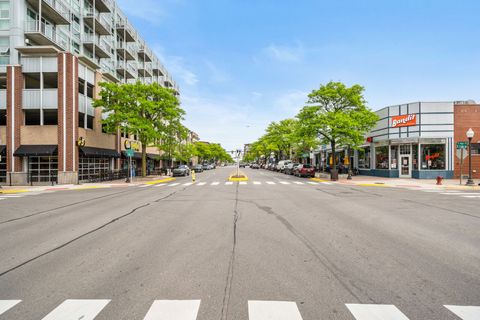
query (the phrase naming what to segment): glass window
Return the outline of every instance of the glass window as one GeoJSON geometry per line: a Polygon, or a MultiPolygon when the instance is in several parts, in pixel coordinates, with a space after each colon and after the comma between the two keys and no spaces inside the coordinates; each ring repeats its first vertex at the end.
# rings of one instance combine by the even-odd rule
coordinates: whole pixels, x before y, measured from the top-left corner
{"type": "Polygon", "coordinates": [[[363,147],[365,148],[360,148],[358,151],[358,167],[361,168],[366,169],[370,169],[370,147],[363,147]]]}
{"type": "Polygon", "coordinates": [[[58,111],[56,110],[52,110],[46,109],[44,110],[43,111],[43,117],[44,115],[43,124],[46,125],[57,125],[58,123],[58,111]]]}
{"type": "Polygon", "coordinates": [[[0,37],[0,65],[6,65],[10,63],[10,54],[9,41],[9,37],[0,37]]]}
{"type": "Polygon", "coordinates": [[[79,180],[83,181],[100,178],[106,174],[111,170],[110,165],[111,162],[109,158],[91,158],[81,157],[79,164],[79,180]]]}
{"type": "Polygon", "coordinates": [[[10,27],[10,5],[9,1],[0,1],[0,30],[8,30],[10,27]]]}
{"type": "Polygon", "coordinates": [[[44,156],[40,157],[29,157],[29,178],[33,182],[41,182],[56,181],[56,179],[58,168],[58,161],[57,156],[44,156]]]}
{"type": "Polygon", "coordinates": [[[445,144],[431,144],[429,145],[421,145],[421,170],[443,170],[446,168],[445,157],[445,144]]]}
{"type": "MultiPolygon", "coordinates": [[[[390,168],[393,169],[398,169],[398,151],[399,147],[397,146],[391,146],[391,155],[390,153],[391,160],[391,164],[390,168]]],[[[400,150],[402,150],[403,144],[401,147],[400,145],[400,150]]],[[[409,145],[408,147],[410,147],[409,145]]]]}
{"type": "Polygon", "coordinates": [[[24,110],[25,125],[40,125],[40,114],[41,110],[39,109],[35,109],[33,110],[24,110]]]}
{"type": "Polygon", "coordinates": [[[389,146],[377,146],[379,147],[375,147],[375,151],[376,169],[387,169],[389,168],[388,163],[388,154],[389,146]]]}
{"type": "Polygon", "coordinates": [[[418,170],[418,146],[419,145],[416,144],[412,145],[412,162],[413,168],[414,170],[418,170]]]}
{"type": "Polygon", "coordinates": [[[6,110],[0,110],[0,126],[6,126],[7,123],[7,119],[6,110]]]}
{"type": "Polygon", "coordinates": [[[480,143],[472,143],[471,145],[471,149],[472,155],[479,155],[480,153],[480,143]]]}
{"type": "Polygon", "coordinates": [[[85,128],[92,129],[93,129],[93,123],[94,117],[89,115],[87,115],[87,127],[85,128]]]}
{"type": "Polygon", "coordinates": [[[83,128],[85,128],[85,114],[80,112],[78,114],[78,127],[83,128]]]}

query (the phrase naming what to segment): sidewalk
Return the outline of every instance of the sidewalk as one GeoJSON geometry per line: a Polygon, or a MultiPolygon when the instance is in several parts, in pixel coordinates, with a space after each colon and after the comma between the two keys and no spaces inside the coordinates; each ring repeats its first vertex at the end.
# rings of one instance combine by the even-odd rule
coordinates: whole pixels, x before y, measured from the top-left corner
{"type": "Polygon", "coordinates": [[[480,190],[480,185],[479,187],[480,180],[475,180],[475,186],[465,186],[466,180],[462,179],[462,185],[460,185],[459,179],[443,179],[442,185],[436,185],[436,179],[416,179],[394,178],[386,178],[380,177],[359,175],[357,176],[352,176],[352,180],[347,180],[347,175],[339,175],[339,180],[335,182],[330,180],[330,175],[322,173],[317,173],[315,177],[334,183],[355,185],[368,186],[375,186],[409,188],[421,188],[430,189],[434,188],[443,189],[477,190],[480,190]]]}
{"type": "Polygon", "coordinates": [[[129,187],[141,185],[147,185],[160,183],[174,180],[174,178],[167,176],[149,176],[145,177],[134,177],[132,183],[126,183],[124,179],[119,180],[107,181],[95,183],[86,183],[62,185],[53,185],[30,186],[31,185],[23,186],[8,186],[2,185],[0,188],[0,194],[11,194],[33,192],[57,191],[68,190],[83,190],[104,188],[125,187],[129,187]]]}

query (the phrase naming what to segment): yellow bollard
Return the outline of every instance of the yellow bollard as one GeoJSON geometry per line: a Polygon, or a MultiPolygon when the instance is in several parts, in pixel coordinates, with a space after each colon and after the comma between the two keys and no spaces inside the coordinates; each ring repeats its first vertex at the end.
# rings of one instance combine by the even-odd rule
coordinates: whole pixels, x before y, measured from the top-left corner
{"type": "Polygon", "coordinates": [[[191,173],[192,181],[193,182],[195,182],[196,178],[196,175],[194,170],[193,169],[191,173]]]}

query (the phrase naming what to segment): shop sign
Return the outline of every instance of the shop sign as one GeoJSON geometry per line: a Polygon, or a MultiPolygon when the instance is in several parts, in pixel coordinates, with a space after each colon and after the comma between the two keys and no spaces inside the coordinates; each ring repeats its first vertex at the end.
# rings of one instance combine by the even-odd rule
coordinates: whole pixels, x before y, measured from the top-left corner
{"type": "Polygon", "coordinates": [[[427,155],[426,154],[426,159],[427,161],[435,159],[440,157],[440,153],[433,153],[435,154],[427,155]]]}
{"type": "Polygon", "coordinates": [[[415,126],[417,117],[416,114],[406,114],[408,115],[394,116],[393,115],[392,120],[391,127],[393,128],[402,127],[415,126]]]}
{"type": "Polygon", "coordinates": [[[126,150],[127,150],[131,149],[136,151],[140,151],[140,143],[136,141],[126,140],[124,142],[124,146],[126,150]]]}
{"type": "Polygon", "coordinates": [[[77,146],[82,147],[84,147],[86,144],[86,139],[82,137],[79,137],[78,141],[77,139],[77,146]]]}

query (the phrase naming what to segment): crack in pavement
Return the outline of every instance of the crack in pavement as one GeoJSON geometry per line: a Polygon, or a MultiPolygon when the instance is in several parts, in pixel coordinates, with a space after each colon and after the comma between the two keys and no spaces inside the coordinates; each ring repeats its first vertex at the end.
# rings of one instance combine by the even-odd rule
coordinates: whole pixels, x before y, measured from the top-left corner
{"type": "Polygon", "coordinates": [[[239,200],[238,196],[239,190],[239,184],[236,185],[235,198],[234,210],[233,223],[233,240],[231,253],[227,275],[226,280],[226,284],[224,289],[224,293],[221,314],[221,320],[228,320],[228,311],[231,294],[233,277],[234,277],[234,271],[235,255],[237,243],[237,223],[239,218],[238,205],[239,200]]]}
{"type": "Polygon", "coordinates": [[[270,207],[261,205],[251,200],[243,201],[252,204],[262,211],[273,216],[292,234],[310,251],[317,260],[321,264],[325,267],[347,292],[355,298],[360,303],[365,303],[363,299],[352,290],[352,287],[360,292],[367,297],[369,303],[378,303],[354,283],[352,279],[348,279],[343,273],[338,266],[334,263],[324,254],[318,250],[310,240],[302,234],[286,219],[278,214],[270,207]]]}

